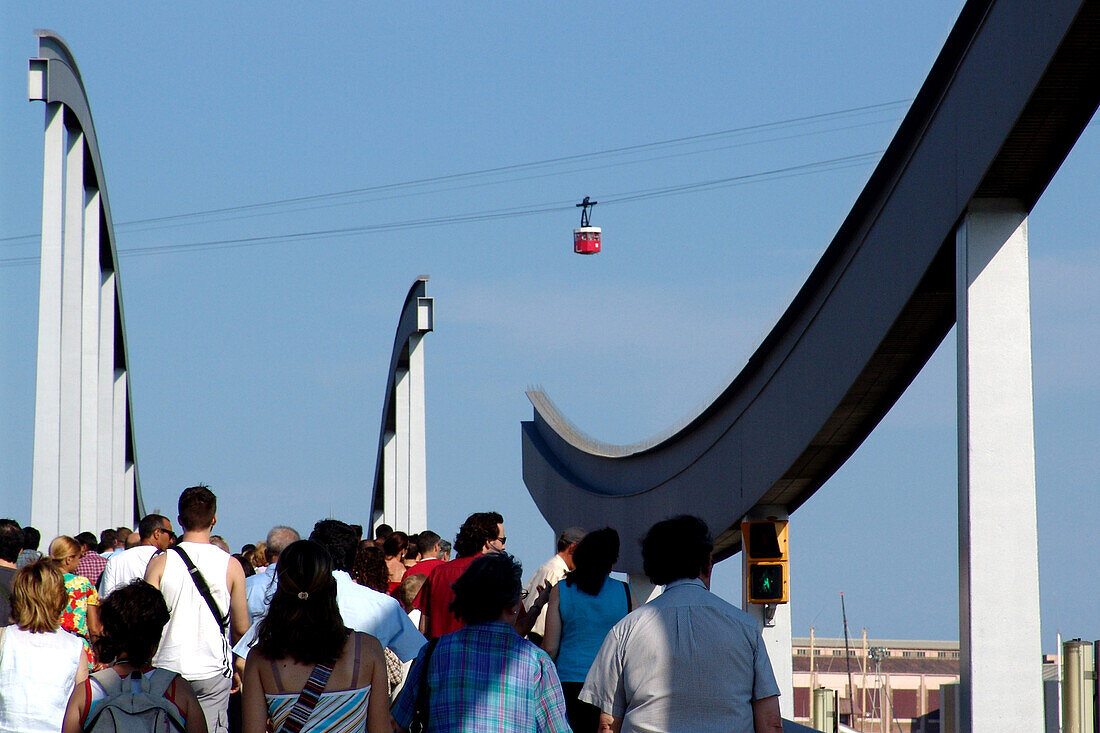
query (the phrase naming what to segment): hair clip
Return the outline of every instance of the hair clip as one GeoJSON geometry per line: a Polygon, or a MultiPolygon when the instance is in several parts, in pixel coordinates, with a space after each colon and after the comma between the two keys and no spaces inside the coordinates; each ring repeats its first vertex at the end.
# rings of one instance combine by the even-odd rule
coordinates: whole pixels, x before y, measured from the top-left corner
{"type": "Polygon", "coordinates": [[[302,591],[297,594],[297,597],[301,600],[306,600],[310,597],[307,591],[302,591]]]}

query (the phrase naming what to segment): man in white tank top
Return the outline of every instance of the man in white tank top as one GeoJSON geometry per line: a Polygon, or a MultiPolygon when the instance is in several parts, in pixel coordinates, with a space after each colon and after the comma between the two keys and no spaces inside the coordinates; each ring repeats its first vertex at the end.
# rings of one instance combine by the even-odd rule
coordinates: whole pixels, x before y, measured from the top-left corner
{"type": "Polygon", "coordinates": [[[172,549],[151,558],[144,579],[161,590],[171,614],[153,662],[154,666],[175,671],[190,682],[203,709],[210,733],[225,733],[228,729],[227,709],[230,691],[239,688],[240,678],[233,670],[228,633],[231,628],[234,640],[247,632],[250,624],[245,591],[245,577],[240,562],[209,542],[216,519],[216,497],[206,486],[196,486],[184,490],[179,499],[179,521],[185,531],[177,545],[196,568],[196,574],[189,570],[183,555],[172,549]],[[201,575],[217,610],[217,617],[197,585],[197,573],[201,575]]]}

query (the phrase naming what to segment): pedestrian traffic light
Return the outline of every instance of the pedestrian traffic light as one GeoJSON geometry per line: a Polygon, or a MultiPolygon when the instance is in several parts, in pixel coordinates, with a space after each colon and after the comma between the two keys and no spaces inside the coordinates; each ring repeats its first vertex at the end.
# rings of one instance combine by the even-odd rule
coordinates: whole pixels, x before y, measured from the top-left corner
{"type": "Polygon", "coordinates": [[[767,520],[763,521],[746,521],[741,523],[742,541],[742,550],[745,554],[744,570],[745,578],[745,598],[748,603],[761,604],[788,603],[789,596],[788,520],[767,520]]]}

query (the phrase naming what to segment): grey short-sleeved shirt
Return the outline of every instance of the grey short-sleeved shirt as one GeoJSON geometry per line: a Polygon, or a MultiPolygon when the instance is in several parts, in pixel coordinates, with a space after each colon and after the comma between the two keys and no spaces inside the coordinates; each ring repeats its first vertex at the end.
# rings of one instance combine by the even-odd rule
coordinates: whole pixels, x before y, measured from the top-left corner
{"type": "Polygon", "coordinates": [[[663,594],[628,615],[610,630],[587,676],[580,698],[623,720],[622,733],[634,733],[689,730],[753,733],[752,701],[780,694],[755,618],[712,594],[698,579],[685,579],[668,584],[663,594]]]}

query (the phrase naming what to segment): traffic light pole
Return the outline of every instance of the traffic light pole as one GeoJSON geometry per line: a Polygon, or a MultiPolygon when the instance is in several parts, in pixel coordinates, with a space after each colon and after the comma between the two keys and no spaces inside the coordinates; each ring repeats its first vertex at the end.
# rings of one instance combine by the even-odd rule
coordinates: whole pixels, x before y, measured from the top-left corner
{"type": "MultiPolygon", "coordinates": [[[[742,548],[742,585],[743,609],[757,619],[762,629],[762,635],[780,693],[780,711],[783,718],[790,720],[794,719],[793,688],[792,633],[790,603],[764,604],[749,603],[745,600],[748,571],[747,554],[742,548]]],[[[753,512],[746,516],[744,520],[788,519],[788,514],[784,508],[777,506],[763,506],[754,508],[753,512]]]]}

